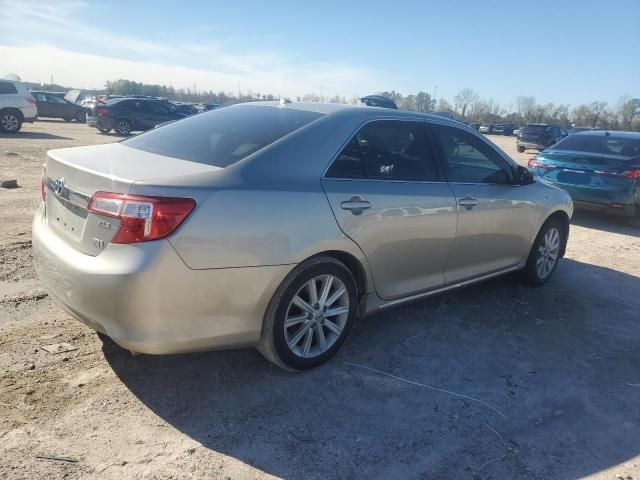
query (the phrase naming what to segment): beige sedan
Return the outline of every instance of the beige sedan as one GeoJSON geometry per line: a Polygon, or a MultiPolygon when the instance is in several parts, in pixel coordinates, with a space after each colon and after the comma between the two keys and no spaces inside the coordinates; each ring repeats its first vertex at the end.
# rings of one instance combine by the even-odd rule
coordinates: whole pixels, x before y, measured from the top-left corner
{"type": "Polygon", "coordinates": [[[530,285],[547,283],[564,253],[573,206],[565,191],[539,181],[476,131],[443,117],[378,108],[320,104],[263,102],[226,107],[182,120],[114,144],[49,151],[42,183],[42,203],[33,222],[33,244],[39,275],[54,299],[70,314],[133,352],[161,354],[220,348],[255,346],[272,362],[288,369],[303,370],[320,365],[338,352],[356,317],[517,270],[530,285]]]}

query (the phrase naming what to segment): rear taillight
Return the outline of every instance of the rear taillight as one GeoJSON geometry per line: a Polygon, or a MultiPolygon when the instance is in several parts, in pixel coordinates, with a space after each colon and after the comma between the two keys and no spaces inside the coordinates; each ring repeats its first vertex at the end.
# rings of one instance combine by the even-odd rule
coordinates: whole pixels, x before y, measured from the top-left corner
{"type": "Polygon", "coordinates": [[[26,101],[31,104],[34,105],[38,104],[37,103],[36,99],[34,97],[30,96],[28,97],[26,97],[26,101]]]}
{"type": "Polygon", "coordinates": [[[46,163],[43,163],[42,167],[41,184],[40,189],[42,203],[46,201],[46,194],[47,174],[47,170],[46,163]]]}
{"type": "Polygon", "coordinates": [[[96,115],[103,115],[107,113],[108,113],[109,109],[110,108],[104,107],[96,107],[95,110],[96,115]]]}
{"type": "Polygon", "coordinates": [[[617,172],[611,172],[595,171],[596,176],[615,177],[619,178],[622,177],[630,179],[640,179],[640,169],[631,169],[619,173],[617,172]]]}
{"type": "Polygon", "coordinates": [[[88,210],[97,214],[121,219],[121,226],[111,242],[122,244],[142,242],[164,238],[174,232],[193,210],[196,204],[193,199],[138,196],[106,192],[97,192],[90,200],[88,210]]]}
{"type": "Polygon", "coordinates": [[[528,161],[528,167],[531,168],[536,168],[548,170],[552,170],[556,168],[555,166],[551,165],[546,165],[541,163],[540,160],[535,157],[531,157],[528,161]]]}

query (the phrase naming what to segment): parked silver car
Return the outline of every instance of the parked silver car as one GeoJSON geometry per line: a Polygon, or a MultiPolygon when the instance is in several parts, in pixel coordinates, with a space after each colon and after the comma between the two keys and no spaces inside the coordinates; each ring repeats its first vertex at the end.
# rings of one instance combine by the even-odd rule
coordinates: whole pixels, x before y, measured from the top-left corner
{"type": "Polygon", "coordinates": [[[519,269],[528,282],[539,286],[549,279],[565,249],[573,206],[565,191],[533,179],[532,175],[473,129],[442,117],[379,108],[321,104],[264,102],[225,107],[181,120],[118,143],[49,151],[43,178],[43,202],[33,222],[33,245],[39,275],[49,292],[70,314],[134,352],[160,354],[226,347],[256,346],[271,361],[287,369],[303,370],[320,365],[337,352],[356,317],[519,269]]]}

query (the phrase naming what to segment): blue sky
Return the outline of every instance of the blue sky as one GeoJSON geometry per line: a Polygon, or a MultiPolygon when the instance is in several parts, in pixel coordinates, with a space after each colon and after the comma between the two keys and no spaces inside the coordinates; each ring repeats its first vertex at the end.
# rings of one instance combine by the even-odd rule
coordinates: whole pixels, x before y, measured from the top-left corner
{"type": "Polygon", "coordinates": [[[0,0],[0,75],[12,72],[29,81],[48,81],[52,74],[57,83],[87,88],[101,87],[107,79],[126,78],[148,82],[230,91],[238,90],[294,96],[324,90],[325,95],[361,95],[392,88],[405,94],[424,90],[451,99],[461,89],[469,86],[485,98],[492,98],[507,106],[519,95],[532,95],[540,102],[577,104],[600,99],[615,104],[622,95],[640,96],[640,0],[577,1],[444,1],[346,2],[330,1],[308,2],[199,1],[133,2],[64,0],[56,2],[0,0]]]}

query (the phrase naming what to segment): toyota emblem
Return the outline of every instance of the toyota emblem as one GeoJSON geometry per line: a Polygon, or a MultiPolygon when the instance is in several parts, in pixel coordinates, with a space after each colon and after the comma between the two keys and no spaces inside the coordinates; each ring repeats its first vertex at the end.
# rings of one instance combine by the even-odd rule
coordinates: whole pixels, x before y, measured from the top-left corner
{"type": "Polygon", "coordinates": [[[59,196],[61,195],[64,189],[65,185],[65,181],[63,177],[60,177],[55,181],[54,186],[54,193],[59,196]]]}

